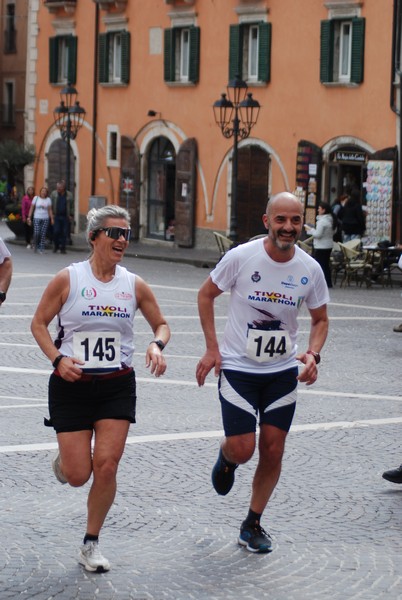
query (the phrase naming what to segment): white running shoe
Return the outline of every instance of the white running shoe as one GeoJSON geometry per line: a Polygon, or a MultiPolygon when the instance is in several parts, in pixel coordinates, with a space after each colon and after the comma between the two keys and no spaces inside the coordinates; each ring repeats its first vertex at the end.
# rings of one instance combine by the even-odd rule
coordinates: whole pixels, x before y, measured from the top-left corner
{"type": "Polygon", "coordinates": [[[61,484],[64,484],[69,483],[68,482],[61,470],[60,465],[60,456],[58,453],[57,455],[52,461],[52,467],[54,474],[56,478],[61,484]]]}
{"type": "Polygon", "coordinates": [[[88,541],[82,545],[80,550],[79,557],[79,563],[84,566],[87,571],[101,573],[109,571],[110,567],[109,561],[104,557],[102,555],[99,549],[98,541],[88,541]]]}

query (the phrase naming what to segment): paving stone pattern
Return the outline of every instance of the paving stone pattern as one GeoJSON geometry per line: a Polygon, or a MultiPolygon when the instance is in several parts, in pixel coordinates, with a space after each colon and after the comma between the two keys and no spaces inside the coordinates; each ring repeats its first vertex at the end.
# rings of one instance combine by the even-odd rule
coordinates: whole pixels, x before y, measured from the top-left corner
{"type": "MultiPolygon", "coordinates": [[[[383,481],[381,472],[402,462],[402,415],[401,378],[402,334],[392,333],[392,326],[402,322],[402,286],[334,289],[331,294],[331,331],[323,356],[318,383],[310,388],[301,387],[294,425],[287,442],[282,477],[261,523],[272,533],[274,550],[270,555],[253,555],[237,545],[238,529],[247,511],[256,457],[236,471],[235,487],[227,497],[218,497],[210,484],[210,474],[219,446],[221,423],[214,376],[199,390],[193,375],[204,346],[196,311],[196,294],[209,270],[186,264],[127,258],[124,263],[151,283],[174,334],[165,352],[169,367],[164,379],[154,380],[144,366],[144,350],[152,335],[140,314],[136,320],[136,367],[138,382],[138,412],[119,470],[118,492],[101,536],[101,549],[111,562],[111,571],[102,575],[87,573],[77,563],[77,553],[84,533],[88,485],[76,490],[55,481],[50,465],[56,446],[55,433],[42,425],[47,412],[47,382],[51,367],[36,346],[28,328],[43,288],[58,269],[84,257],[75,249],[65,256],[49,254],[38,256],[21,246],[12,246],[15,274],[8,298],[0,311],[0,600],[224,600],[271,598],[275,600],[402,599],[402,487],[383,481]]],[[[306,311],[300,321],[300,348],[307,346],[309,321],[306,311]]],[[[218,331],[223,332],[227,295],[217,302],[218,331]]]]}

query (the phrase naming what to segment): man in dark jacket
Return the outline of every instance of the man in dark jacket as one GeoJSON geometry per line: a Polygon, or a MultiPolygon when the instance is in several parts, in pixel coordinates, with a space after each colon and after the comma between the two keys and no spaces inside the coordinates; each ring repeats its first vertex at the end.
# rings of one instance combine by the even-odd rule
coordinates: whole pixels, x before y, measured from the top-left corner
{"type": "Polygon", "coordinates": [[[66,185],[63,179],[56,184],[56,190],[51,193],[52,207],[54,217],[53,238],[54,247],[52,251],[56,253],[60,248],[62,254],[66,254],[66,244],[70,234],[70,227],[74,217],[74,209],[73,198],[71,192],[66,190],[66,185]]]}

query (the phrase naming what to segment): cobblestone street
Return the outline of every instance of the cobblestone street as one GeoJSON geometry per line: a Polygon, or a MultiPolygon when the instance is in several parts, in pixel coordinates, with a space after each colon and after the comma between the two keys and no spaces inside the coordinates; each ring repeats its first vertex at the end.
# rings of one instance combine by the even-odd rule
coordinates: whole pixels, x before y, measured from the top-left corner
{"type": "MultiPolygon", "coordinates": [[[[52,368],[35,343],[28,327],[38,301],[49,279],[67,263],[84,259],[84,254],[71,249],[66,256],[49,254],[39,256],[21,246],[9,246],[14,258],[14,276],[7,300],[0,309],[0,502],[1,528],[0,567],[0,600],[32,599],[39,600],[227,600],[248,599],[301,600],[402,599],[402,487],[382,480],[382,472],[402,463],[402,407],[401,384],[402,334],[393,333],[392,327],[402,322],[402,287],[335,287],[331,292],[329,338],[322,354],[319,379],[311,388],[300,386],[296,416],[288,440],[280,481],[261,523],[272,534],[274,549],[270,555],[252,555],[237,545],[239,527],[247,512],[255,460],[237,470],[233,491],[226,497],[216,496],[209,479],[215,461],[222,432],[215,378],[211,374],[201,390],[195,382],[195,366],[205,347],[196,309],[196,293],[210,270],[189,265],[126,257],[123,264],[146,279],[152,286],[172,330],[172,339],[165,351],[169,369],[160,381],[151,377],[144,365],[145,349],[153,334],[139,313],[136,318],[137,424],[131,427],[127,446],[120,466],[117,496],[101,535],[102,552],[111,561],[111,570],[103,575],[86,573],[77,563],[77,554],[85,529],[87,487],[76,489],[60,485],[53,476],[51,461],[57,446],[54,431],[43,426],[43,417],[47,415],[47,381],[52,368]]],[[[306,348],[309,330],[309,316],[305,310],[300,318],[300,348],[306,348]]],[[[217,301],[216,313],[219,332],[223,332],[227,295],[217,301]]]]}

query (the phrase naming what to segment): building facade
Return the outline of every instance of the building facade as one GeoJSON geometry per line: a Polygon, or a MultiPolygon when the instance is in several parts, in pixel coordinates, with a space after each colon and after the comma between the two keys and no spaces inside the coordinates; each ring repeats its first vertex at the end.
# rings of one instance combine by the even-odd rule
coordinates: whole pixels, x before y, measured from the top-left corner
{"type": "MultiPolygon", "coordinates": [[[[295,190],[304,204],[307,222],[314,219],[319,200],[333,200],[346,189],[357,187],[368,210],[368,237],[399,237],[398,145],[400,121],[390,102],[394,6],[392,0],[312,0],[306,3],[289,0],[107,0],[30,0],[26,100],[27,142],[36,144],[37,160],[29,175],[37,188],[45,182],[52,190],[59,178],[67,179],[75,200],[76,226],[82,228],[89,207],[107,202],[125,205],[131,213],[134,238],[169,245],[206,247],[213,242],[213,230],[229,234],[231,226],[233,178],[236,184],[236,235],[239,242],[262,232],[262,217],[268,196],[282,190],[295,190]],[[237,159],[233,165],[234,137],[225,137],[214,120],[213,105],[226,91],[228,81],[242,80],[260,107],[258,119],[247,136],[238,135],[237,159]],[[66,175],[66,143],[54,121],[53,110],[60,105],[60,93],[69,82],[78,92],[78,99],[86,112],[83,125],[70,146],[70,167],[66,175]]],[[[228,124],[232,130],[233,114],[228,124]]]]}

